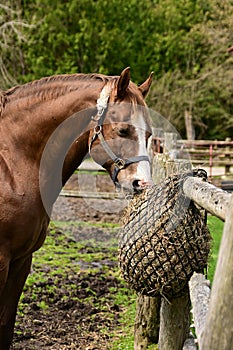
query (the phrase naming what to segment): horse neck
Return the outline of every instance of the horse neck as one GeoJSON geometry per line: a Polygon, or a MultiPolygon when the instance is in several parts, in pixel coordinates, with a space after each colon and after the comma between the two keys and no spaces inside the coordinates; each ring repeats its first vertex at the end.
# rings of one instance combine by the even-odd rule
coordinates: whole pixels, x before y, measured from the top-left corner
{"type": "MultiPolygon", "coordinates": [[[[2,120],[3,124],[2,128],[7,136],[10,143],[14,149],[20,150],[21,155],[28,161],[40,161],[43,152],[50,139],[55,135],[57,139],[53,138],[53,152],[59,152],[60,149],[64,149],[64,143],[70,142],[72,137],[76,138],[80,136],[88,127],[91,115],[91,108],[95,107],[97,100],[104,82],[98,81],[94,81],[92,84],[82,83],[80,87],[74,90],[66,93],[55,98],[47,98],[45,93],[41,99],[42,94],[38,93],[33,96],[11,99],[6,106],[2,120]],[[90,113],[84,112],[80,112],[89,109],[90,113]],[[12,124],[15,127],[12,129],[12,124]],[[74,135],[76,132],[76,137],[74,135]]],[[[47,93],[52,96],[52,90],[47,93]]]]}

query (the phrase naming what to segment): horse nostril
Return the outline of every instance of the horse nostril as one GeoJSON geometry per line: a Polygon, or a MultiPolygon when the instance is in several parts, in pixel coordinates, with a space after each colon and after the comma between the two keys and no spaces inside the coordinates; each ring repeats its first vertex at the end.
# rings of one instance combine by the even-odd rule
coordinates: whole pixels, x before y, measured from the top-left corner
{"type": "Polygon", "coordinates": [[[135,189],[139,189],[141,187],[140,184],[140,180],[134,180],[132,183],[133,188],[135,189]]]}
{"type": "Polygon", "coordinates": [[[134,190],[140,191],[151,186],[152,186],[152,180],[147,180],[147,181],[140,179],[142,180],[134,180],[132,183],[132,187],[133,185],[134,190]]]}

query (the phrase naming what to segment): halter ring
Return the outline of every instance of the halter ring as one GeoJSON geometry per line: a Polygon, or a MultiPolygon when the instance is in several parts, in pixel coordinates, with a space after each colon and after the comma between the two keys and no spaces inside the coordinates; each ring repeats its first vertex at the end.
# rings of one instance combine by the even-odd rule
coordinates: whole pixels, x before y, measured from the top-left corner
{"type": "Polygon", "coordinates": [[[125,167],[125,161],[123,159],[119,158],[118,158],[115,160],[114,161],[115,166],[117,166],[117,168],[121,170],[122,169],[125,167]]]}

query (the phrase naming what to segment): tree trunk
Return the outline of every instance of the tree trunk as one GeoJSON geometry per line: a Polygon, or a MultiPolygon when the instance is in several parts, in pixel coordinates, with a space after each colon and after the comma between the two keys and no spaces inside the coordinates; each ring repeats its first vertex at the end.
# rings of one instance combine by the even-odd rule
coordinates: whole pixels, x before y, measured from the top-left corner
{"type": "Polygon", "coordinates": [[[194,140],[195,138],[195,131],[193,126],[192,115],[190,112],[191,111],[185,110],[185,119],[186,135],[188,140],[194,140]]]}

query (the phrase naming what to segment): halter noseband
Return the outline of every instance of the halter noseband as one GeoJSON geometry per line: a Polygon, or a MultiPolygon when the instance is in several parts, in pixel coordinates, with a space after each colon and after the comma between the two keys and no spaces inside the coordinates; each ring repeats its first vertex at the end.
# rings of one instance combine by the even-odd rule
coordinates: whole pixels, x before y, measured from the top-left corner
{"type": "Polygon", "coordinates": [[[102,90],[96,104],[97,112],[96,116],[91,118],[97,123],[94,128],[94,132],[91,140],[89,146],[89,153],[90,153],[92,145],[96,138],[99,138],[101,144],[104,150],[112,160],[114,164],[114,170],[112,176],[112,180],[116,185],[118,182],[117,177],[120,170],[125,169],[129,164],[136,163],[140,161],[146,161],[150,162],[149,157],[145,155],[137,156],[132,157],[127,159],[123,159],[119,157],[113,152],[104,138],[102,131],[103,123],[106,116],[109,97],[112,90],[109,87],[105,86],[102,90]]]}

